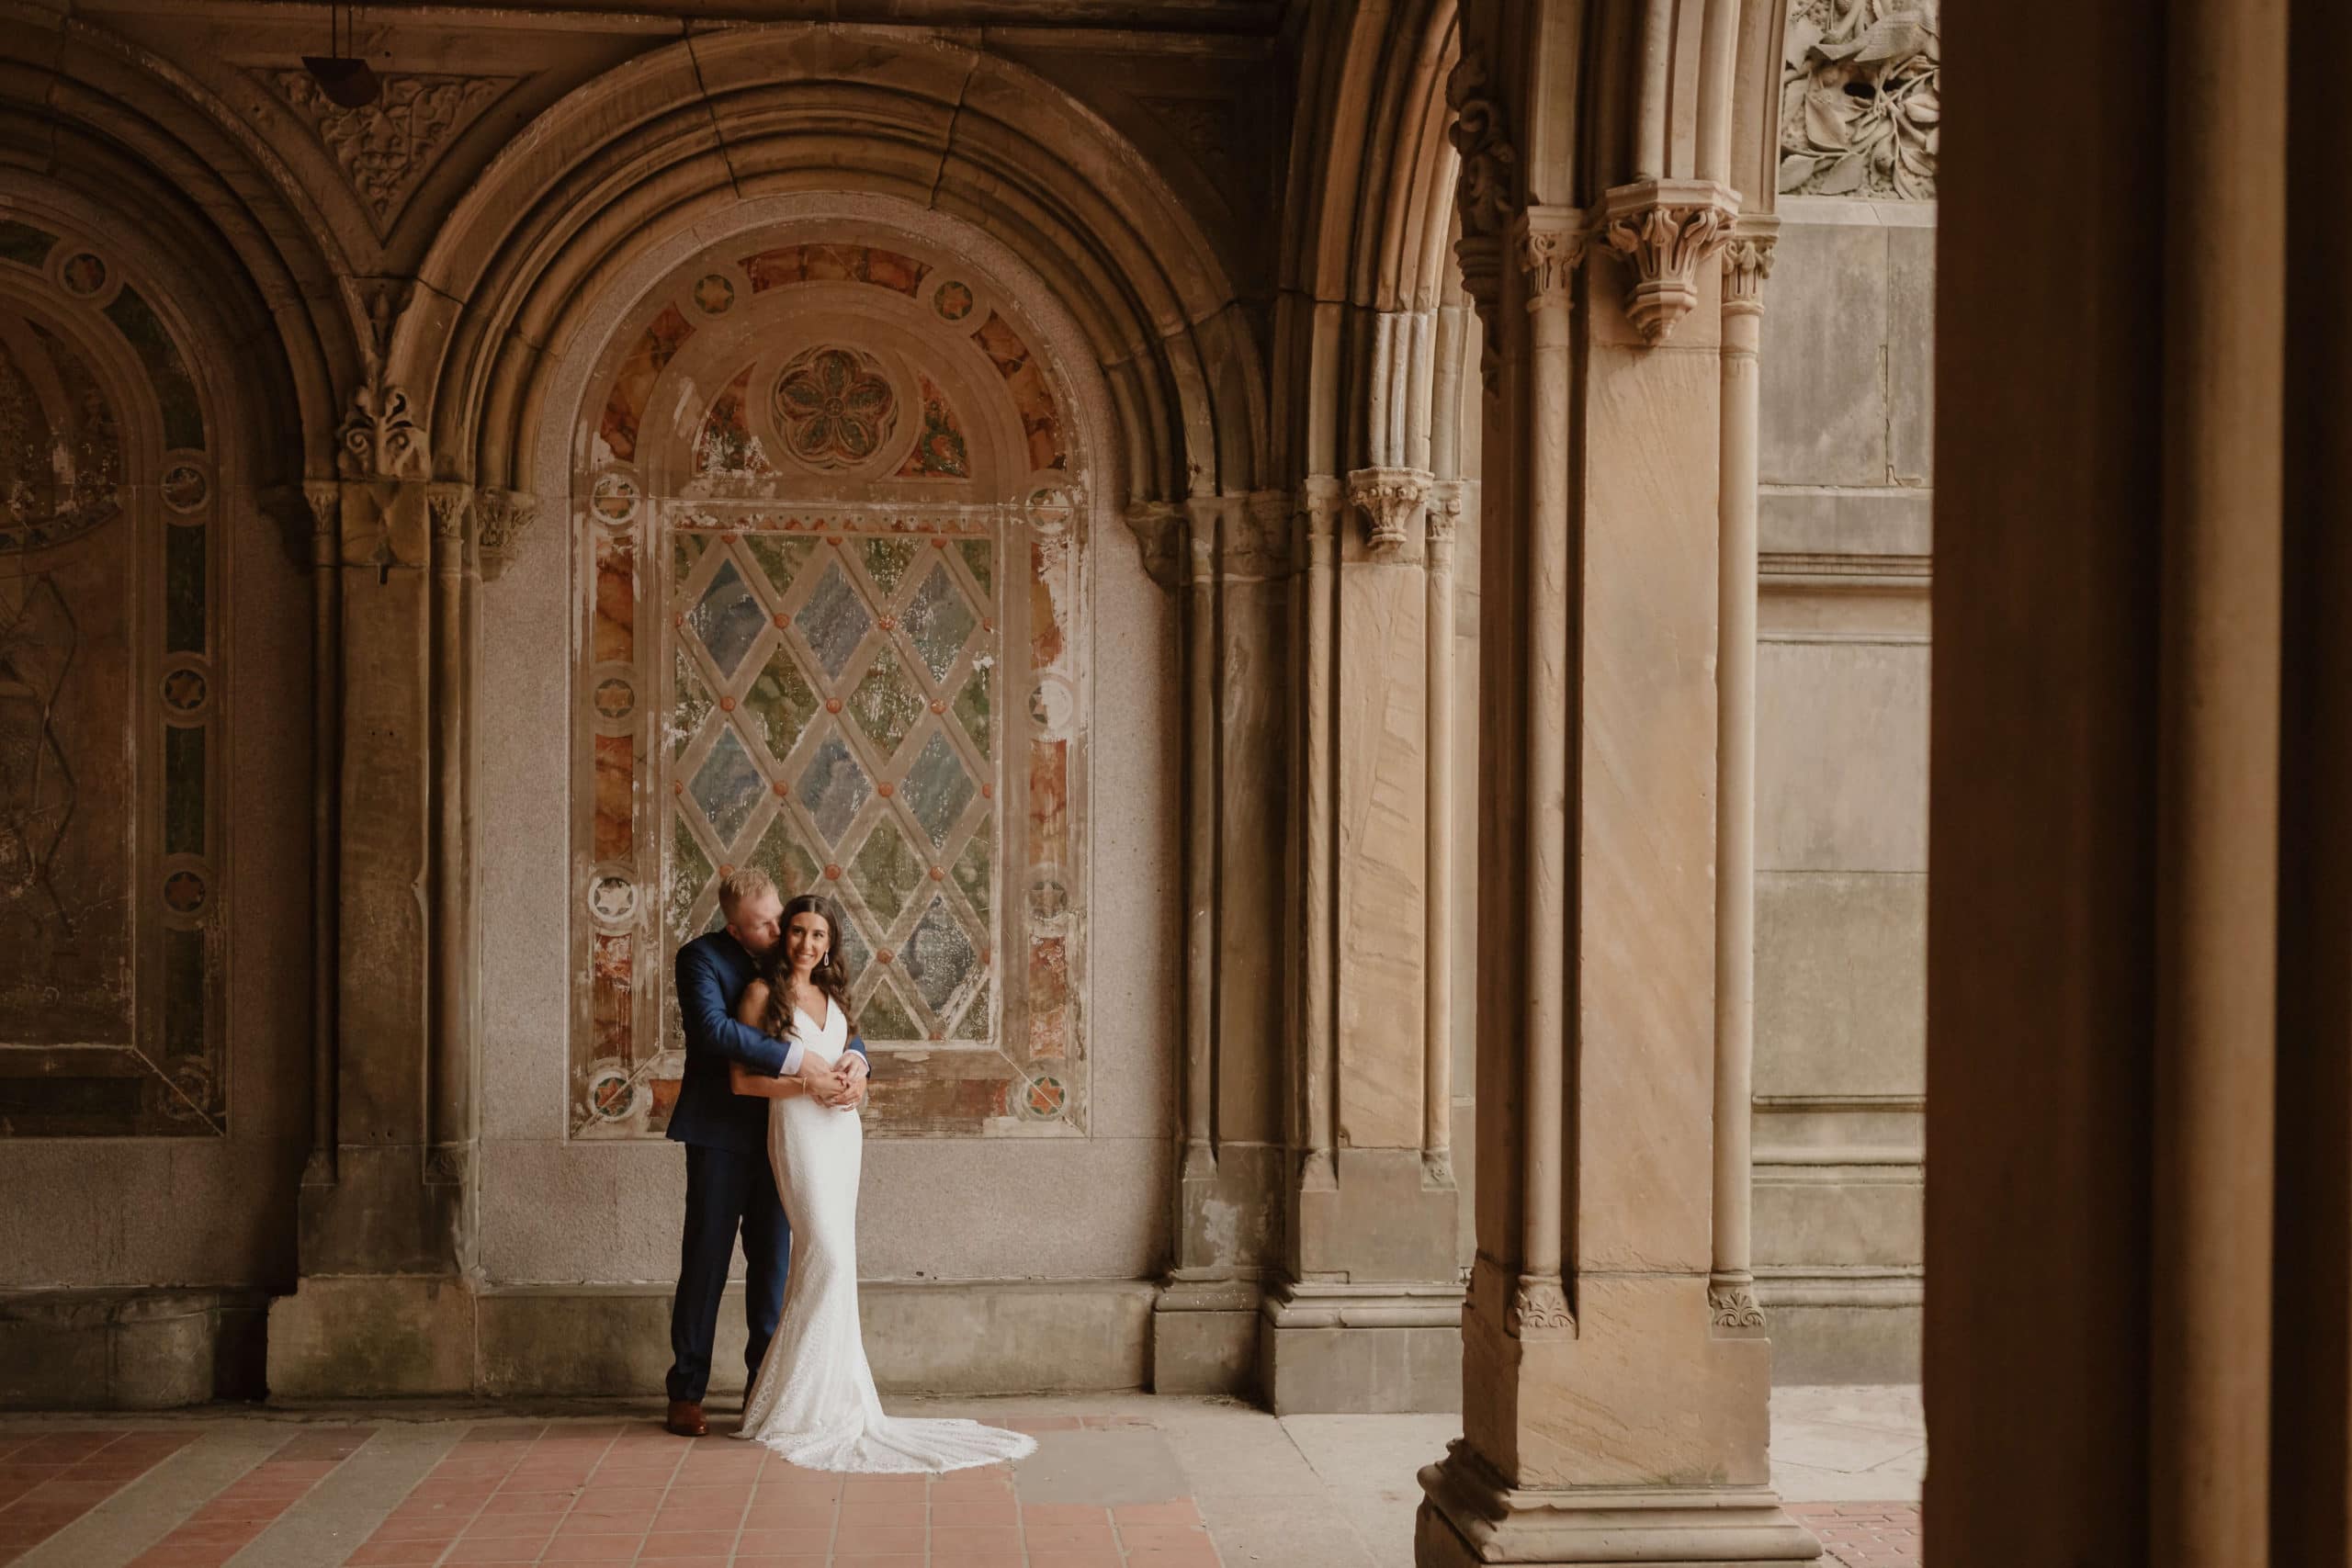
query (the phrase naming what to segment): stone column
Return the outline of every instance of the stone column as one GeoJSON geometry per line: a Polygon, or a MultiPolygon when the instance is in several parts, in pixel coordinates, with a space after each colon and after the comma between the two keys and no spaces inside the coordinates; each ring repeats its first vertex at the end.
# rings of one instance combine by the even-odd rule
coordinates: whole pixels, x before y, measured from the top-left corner
{"type": "Polygon", "coordinates": [[[304,1181],[299,1218],[299,1290],[272,1306],[268,1384],[278,1397],[309,1398],[466,1392],[474,1385],[474,1330],[468,1172],[473,1113],[464,765],[468,629],[464,491],[432,485],[423,423],[373,361],[338,437],[339,480],[312,493],[334,522],[341,616],[331,664],[338,673],[334,881],[332,1165],[304,1181]]]}
{"type": "Polygon", "coordinates": [[[1496,213],[1466,205],[1464,275],[1500,336],[1499,408],[1486,472],[1515,478],[1482,515],[1481,928],[1478,1243],[1464,1329],[1464,1438],[1424,1473],[1416,1560],[1429,1565],[1501,1562],[1719,1564],[1810,1560],[1820,1547],[1777,1506],[1767,1462],[1769,1343],[1718,1334],[1710,1300],[1714,1221],[1716,652],[1723,378],[1713,303],[1729,194],[1701,181],[1611,192],[1594,227],[1581,210],[1541,205],[1496,213]]]}
{"type": "MultiPolygon", "coordinates": [[[[1451,1403],[1457,1362],[1456,1196],[1449,1177],[1426,1164],[1429,766],[1426,522],[1431,477],[1423,469],[1379,466],[1349,474],[1344,497],[1329,477],[1308,479],[1303,840],[1306,857],[1301,1040],[1301,1165],[1292,1200],[1285,1276],[1268,1295],[1260,1347],[1263,1391],[1277,1412],[1431,1409],[1451,1403]]],[[[1391,400],[1372,416],[1385,423],[1403,408],[1391,400]]],[[[1391,329],[1385,339],[1392,354],[1412,341],[1391,329]]]]}
{"type": "Polygon", "coordinates": [[[1769,276],[1776,220],[1744,220],[1724,259],[1718,572],[1715,1032],[1713,1250],[1709,1298],[1719,1332],[1762,1333],[1766,1320],[1755,1296],[1751,1248],[1751,1111],[1754,1021],[1758,358],[1762,281],[1769,276]]]}
{"type": "Polygon", "coordinates": [[[1455,620],[1453,552],[1464,502],[1461,481],[1450,479],[1432,486],[1427,527],[1427,619],[1426,638],[1428,726],[1426,865],[1423,892],[1427,901],[1425,990],[1422,1155],[1430,1181],[1450,1189],[1455,1184],[1451,1156],[1453,1010],[1453,791],[1455,732],[1453,715],[1455,620]]]}

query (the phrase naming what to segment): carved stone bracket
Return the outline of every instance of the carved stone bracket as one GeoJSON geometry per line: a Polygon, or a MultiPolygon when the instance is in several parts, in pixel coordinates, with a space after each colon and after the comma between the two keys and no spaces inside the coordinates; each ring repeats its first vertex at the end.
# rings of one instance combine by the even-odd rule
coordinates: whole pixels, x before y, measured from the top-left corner
{"type": "Polygon", "coordinates": [[[536,495],[503,489],[486,489],[474,495],[474,519],[482,575],[489,581],[501,576],[519,550],[522,538],[537,521],[540,504],[536,495]]]}
{"type": "Polygon", "coordinates": [[[1481,51],[1466,49],[1448,76],[1445,95],[1453,117],[1448,138],[1462,158],[1455,194],[1462,224],[1456,250],[1464,286],[1485,326],[1480,376],[1489,394],[1497,389],[1501,351],[1498,314],[1501,296],[1504,235],[1519,206],[1517,155],[1500,104],[1490,95],[1488,68],[1481,51]]]}
{"type": "Polygon", "coordinates": [[[1717,1329],[1737,1331],[1762,1331],[1766,1326],[1766,1317],[1754,1293],[1752,1280],[1742,1277],[1717,1276],[1710,1281],[1708,1295],[1713,1321],[1717,1329]]]}
{"type": "Polygon", "coordinates": [[[1412,525],[1428,504],[1433,477],[1427,470],[1403,468],[1372,468],[1351,471],[1348,476],[1349,500],[1364,513],[1368,526],[1367,544],[1375,554],[1392,555],[1401,550],[1410,538],[1412,525]]]}
{"type": "Polygon", "coordinates": [[[1771,216],[1742,217],[1736,223],[1724,254],[1723,309],[1726,314],[1760,314],[1762,308],[1761,287],[1770,274],[1780,220],[1771,216]]]}
{"type": "Polygon", "coordinates": [[[1137,542],[1148,575],[1160,587],[1174,592],[1183,586],[1187,579],[1185,540],[1189,519],[1184,507],[1165,502],[1143,502],[1131,504],[1125,511],[1125,521],[1137,542]]]}
{"type": "Polygon", "coordinates": [[[1463,479],[1436,480],[1431,484],[1428,522],[1428,538],[1432,547],[1450,547],[1456,538],[1461,522],[1467,509],[1469,494],[1476,481],[1463,479]]]}
{"type": "Polygon", "coordinates": [[[356,390],[337,435],[337,469],[346,479],[423,479],[429,473],[430,460],[426,430],[413,413],[407,391],[386,378],[380,360],[370,355],[363,382],[356,390]]]}
{"type": "Polygon", "coordinates": [[[1513,1337],[1526,1338],[1573,1333],[1576,1326],[1559,1279],[1547,1277],[1521,1276],[1514,1288],[1505,1321],[1507,1330],[1513,1337]]]}
{"type": "Polygon", "coordinates": [[[341,481],[328,480],[306,480],[302,487],[303,496],[311,515],[313,539],[333,539],[340,535],[341,481]]]}
{"type": "Polygon", "coordinates": [[[437,549],[443,542],[462,542],[466,536],[472,493],[470,487],[461,483],[436,481],[426,486],[426,496],[432,520],[432,529],[437,549]]]}
{"type": "Polygon", "coordinates": [[[1615,188],[1607,195],[1600,220],[1600,238],[1630,268],[1634,279],[1626,313],[1650,345],[1661,344],[1698,303],[1697,275],[1702,265],[1728,241],[1738,209],[1737,194],[1713,181],[1652,180],[1615,188]]]}

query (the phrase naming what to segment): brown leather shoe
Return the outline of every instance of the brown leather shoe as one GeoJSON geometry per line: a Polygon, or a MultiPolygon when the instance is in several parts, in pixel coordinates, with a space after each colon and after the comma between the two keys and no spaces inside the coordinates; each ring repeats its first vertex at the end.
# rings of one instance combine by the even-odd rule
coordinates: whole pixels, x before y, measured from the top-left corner
{"type": "Polygon", "coordinates": [[[669,1402],[666,1427],[670,1432],[684,1437],[695,1438],[707,1435],[708,1428],[702,1404],[695,1401],[673,1400],[669,1402]]]}

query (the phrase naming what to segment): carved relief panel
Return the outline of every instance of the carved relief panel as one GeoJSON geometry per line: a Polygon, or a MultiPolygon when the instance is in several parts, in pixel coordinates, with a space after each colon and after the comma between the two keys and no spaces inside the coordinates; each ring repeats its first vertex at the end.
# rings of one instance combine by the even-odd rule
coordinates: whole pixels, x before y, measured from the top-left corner
{"type": "Polygon", "coordinates": [[[204,411],[182,347],[152,300],[106,252],[19,219],[0,217],[0,1134],[14,1135],[207,1134],[225,1131],[227,1095],[221,1039],[224,859],[220,771],[224,751],[217,478],[204,411]]]}
{"type": "Polygon", "coordinates": [[[737,865],[761,866],[786,894],[820,891],[842,909],[854,1016],[876,1061],[876,1124],[891,1132],[1057,1134],[1084,1131],[1086,1075],[1081,999],[1085,563],[1080,476],[1065,434],[1066,398],[1003,290],[961,261],[910,246],[782,237],[723,247],[680,273],[620,332],[582,416],[573,514],[582,593],[577,693],[573,1135],[636,1137],[662,1132],[684,1064],[670,976],[678,946],[719,925],[718,882],[737,865]]]}

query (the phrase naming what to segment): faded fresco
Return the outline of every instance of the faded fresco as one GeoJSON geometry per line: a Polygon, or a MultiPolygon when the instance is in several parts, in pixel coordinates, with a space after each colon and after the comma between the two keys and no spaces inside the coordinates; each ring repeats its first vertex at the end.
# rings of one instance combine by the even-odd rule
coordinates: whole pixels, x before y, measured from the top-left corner
{"type": "Polygon", "coordinates": [[[153,305],[102,254],[22,222],[0,222],[0,1134],[105,1135],[220,1132],[226,1118],[219,1036],[216,623],[212,478],[201,411],[184,357],[153,305]],[[109,387],[87,344],[102,344],[117,367],[138,366],[137,380],[109,387]]]}
{"type": "Polygon", "coordinates": [[[959,262],[874,244],[808,241],[710,254],[679,273],[619,335],[586,415],[576,523],[581,585],[576,958],[585,981],[572,1040],[574,1136],[658,1136],[677,1092],[680,1037],[667,984],[676,947],[719,925],[717,884],[737,864],[761,865],[786,893],[823,891],[843,909],[856,1021],[875,1056],[876,1127],[899,1133],[1065,1134],[1084,1130],[1085,1043],[1080,1010],[1083,703],[1076,661],[1085,603],[1080,495],[1053,382],[993,284],[959,262]]]}

